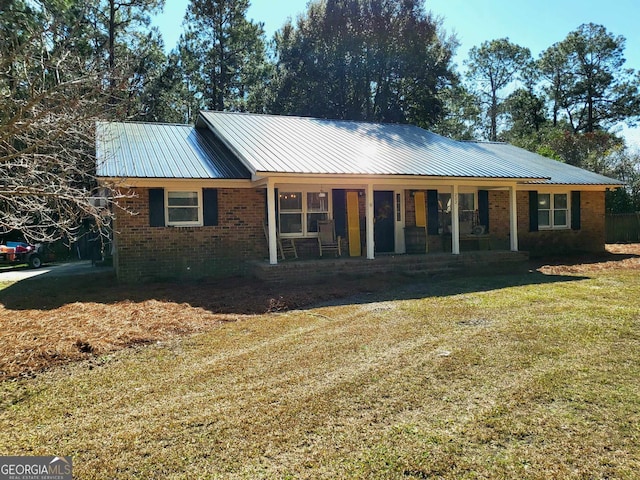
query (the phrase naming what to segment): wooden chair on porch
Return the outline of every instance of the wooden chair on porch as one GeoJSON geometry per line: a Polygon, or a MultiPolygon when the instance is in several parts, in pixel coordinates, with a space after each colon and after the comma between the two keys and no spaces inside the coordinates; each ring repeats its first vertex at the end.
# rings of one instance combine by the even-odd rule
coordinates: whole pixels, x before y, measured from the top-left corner
{"type": "MultiPolygon", "coordinates": [[[[288,238],[283,242],[277,232],[276,234],[276,238],[279,254],[280,252],[281,260],[285,260],[287,256],[297,259],[298,256],[294,238],[288,238]]],[[[264,234],[268,244],[269,236],[268,225],[265,223],[263,223],[264,234]]]]}
{"type": "Polygon", "coordinates": [[[318,220],[318,239],[320,256],[322,257],[324,252],[335,252],[337,256],[341,256],[341,236],[336,237],[335,232],[335,225],[333,220],[318,220]]]}

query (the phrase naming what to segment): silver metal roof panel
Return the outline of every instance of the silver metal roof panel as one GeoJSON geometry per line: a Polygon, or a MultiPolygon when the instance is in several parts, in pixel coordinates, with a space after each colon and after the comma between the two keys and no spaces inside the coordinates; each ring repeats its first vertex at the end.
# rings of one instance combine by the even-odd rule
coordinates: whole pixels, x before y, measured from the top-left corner
{"type": "Polygon", "coordinates": [[[624,185],[624,182],[601,175],[555,160],[551,159],[509,144],[494,142],[468,142],[472,145],[474,145],[479,149],[501,157],[507,159],[514,164],[538,174],[550,177],[550,179],[540,183],[562,185],[580,185],[619,186],[624,185]]]}
{"type": "Polygon", "coordinates": [[[251,177],[248,171],[211,131],[186,125],[149,123],[98,122],[96,148],[98,161],[97,172],[98,177],[206,179],[246,179],[251,177]]]}
{"type": "Polygon", "coordinates": [[[471,143],[458,142],[410,125],[386,124],[332,120],[287,116],[279,116],[221,112],[202,112],[198,125],[207,125],[235,152],[252,173],[342,174],[371,175],[414,175],[418,176],[529,179],[544,180],[549,176],[513,162],[471,143]]]}

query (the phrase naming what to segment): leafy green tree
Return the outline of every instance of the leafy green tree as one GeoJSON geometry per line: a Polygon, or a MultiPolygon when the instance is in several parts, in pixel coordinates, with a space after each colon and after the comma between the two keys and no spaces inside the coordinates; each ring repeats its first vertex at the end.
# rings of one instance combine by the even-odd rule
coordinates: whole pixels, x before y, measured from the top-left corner
{"type": "Polygon", "coordinates": [[[93,48],[92,54],[97,62],[101,62],[101,69],[106,75],[105,81],[110,96],[108,114],[115,119],[136,119],[145,108],[140,103],[140,98],[145,87],[160,71],[160,67],[165,61],[162,39],[158,30],[150,28],[151,15],[160,12],[164,6],[165,0],[86,0],[84,3],[88,21],[91,25],[92,31],[83,34],[90,36],[93,48]]]}
{"type": "Polygon", "coordinates": [[[612,155],[611,164],[611,175],[625,182],[625,188],[607,191],[606,198],[606,204],[607,210],[613,213],[623,213],[640,212],[640,151],[631,152],[627,147],[618,151],[612,155]]]}
{"type": "Polygon", "coordinates": [[[453,84],[456,78],[451,65],[452,55],[457,45],[455,39],[444,34],[439,21],[424,10],[424,2],[415,0],[329,0],[309,3],[306,14],[299,17],[295,25],[289,21],[275,36],[276,64],[267,107],[270,112],[345,119],[391,122],[408,122],[429,127],[444,115],[444,104],[439,92],[453,84]]]}
{"type": "Polygon", "coordinates": [[[498,136],[499,139],[530,150],[536,150],[541,142],[544,128],[548,122],[546,115],[546,108],[544,99],[537,95],[532,90],[521,88],[516,90],[507,97],[501,106],[501,110],[505,118],[506,128],[498,136]]]}
{"type": "Polygon", "coordinates": [[[140,96],[140,109],[136,119],[154,122],[187,123],[194,118],[194,113],[197,109],[197,99],[192,97],[184,78],[179,56],[175,51],[168,55],[164,64],[160,66],[160,72],[152,78],[144,87],[140,96]]]}
{"type": "Polygon", "coordinates": [[[480,121],[481,110],[479,106],[480,103],[478,98],[461,84],[457,84],[449,88],[442,89],[439,93],[443,107],[443,116],[436,124],[431,127],[432,131],[446,137],[458,140],[474,140],[476,137],[476,128],[480,121]]]}
{"type": "Polygon", "coordinates": [[[552,103],[554,125],[561,114],[571,126],[573,132],[584,132],[588,133],[608,128],[620,121],[632,122],[640,117],[640,76],[631,69],[624,68],[624,55],[625,39],[621,36],[614,36],[602,26],[591,23],[582,25],[567,36],[565,40],[555,44],[542,54],[537,66],[547,81],[545,88],[549,99],[552,103]]]}
{"type": "MultiPolygon", "coordinates": [[[[244,111],[248,105],[256,103],[255,92],[266,79],[267,70],[265,65],[266,51],[263,26],[248,20],[246,15],[249,4],[248,0],[192,0],[188,7],[184,22],[185,32],[181,37],[179,44],[180,60],[187,83],[187,88],[191,96],[199,100],[199,107],[210,109],[244,111]]],[[[191,115],[195,118],[196,110],[191,115]]]]}
{"type": "Polygon", "coordinates": [[[500,94],[517,80],[522,78],[522,74],[531,64],[531,55],[529,49],[517,45],[511,42],[506,38],[483,42],[479,47],[473,47],[469,53],[469,58],[465,63],[467,67],[467,77],[476,87],[476,93],[481,100],[489,126],[488,131],[488,139],[495,142],[498,137],[498,119],[502,102],[500,94]]]}

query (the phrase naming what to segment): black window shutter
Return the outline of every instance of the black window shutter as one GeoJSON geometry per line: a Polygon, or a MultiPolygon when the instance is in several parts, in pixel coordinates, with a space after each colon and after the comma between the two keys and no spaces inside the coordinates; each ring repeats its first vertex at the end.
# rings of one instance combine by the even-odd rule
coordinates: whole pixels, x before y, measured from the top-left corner
{"type": "Polygon", "coordinates": [[[437,235],[439,227],[438,208],[438,190],[427,190],[427,214],[428,218],[427,223],[427,233],[430,235],[437,235]]]}
{"type": "Polygon", "coordinates": [[[165,215],[164,192],[164,188],[151,188],[149,191],[149,221],[151,227],[165,227],[165,215]]]}
{"type": "Polygon", "coordinates": [[[202,198],[203,196],[203,220],[204,226],[218,226],[218,190],[210,188],[204,188],[202,198]]]}
{"type": "Polygon", "coordinates": [[[529,232],[535,232],[539,230],[538,225],[538,191],[529,191],[529,232]]]}
{"type": "Polygon", "coordinates": [[[581,230],[581,202],[580,204],[581,197],[581,191],[571,191],[571,228],[574,230],[581,230]]]}
{"type": "Polygon", "coordinates": [[[486,190],[478,190],[478,216],[479,224],[485,226],[486,232],[487,234],[489,230],[489,192],[486,190]]]}
{"type": "Polygon", "coordinates": [[[336,236],[346,237],[346,193],[344,189],[332,189],[333,214],[336,236]]]}

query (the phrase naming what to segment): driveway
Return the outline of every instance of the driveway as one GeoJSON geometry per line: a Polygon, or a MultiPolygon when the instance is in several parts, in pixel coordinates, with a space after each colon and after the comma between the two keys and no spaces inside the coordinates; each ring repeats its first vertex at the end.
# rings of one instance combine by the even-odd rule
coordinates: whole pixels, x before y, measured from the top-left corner
{"type": "Polygon", "coordinates": [[[38,269],[31,269],[25,266],[15,267],[11,267],[0,269],[0,282],[14,282],[24,280],[35,277],[57,277],[75,275],[82,275],[113,272],[113,267],[100,267],[92,265],[91,261],[74,261],[70,262],[63,262],[50,264],[46,264],[38,269]]]}

